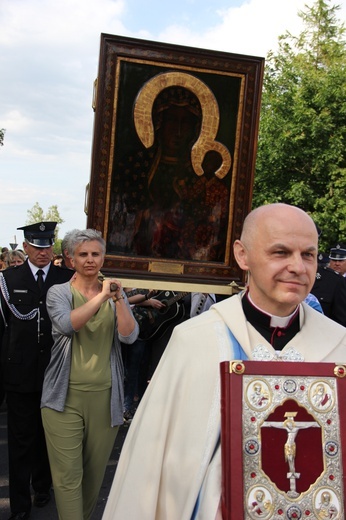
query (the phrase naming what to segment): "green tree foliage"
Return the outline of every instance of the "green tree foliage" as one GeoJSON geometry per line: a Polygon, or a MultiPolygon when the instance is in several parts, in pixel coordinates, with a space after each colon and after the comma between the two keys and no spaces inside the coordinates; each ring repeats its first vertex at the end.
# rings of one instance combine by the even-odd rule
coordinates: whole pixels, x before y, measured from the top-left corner
{"type": "Polygon", "coordinates": [[[60,224],[64,222],[60,215],[57,205],[53,205],[49,207],[46,213],[44,211],[37,201],[30,210],[27,210],[27,219],[26,223],[27,225],[43,221],[50,221],[57,222],[57,225],[55,229],[55,238],[54,253],[61,253],[61,241],[58,237],[59,232],[59,228],[58,224],[60,224]]]}
{"type": "Polygon", "coordinates": [[[61,243],[62,245],[62,239],[58,239],[60,238],[56,239],[54,244],[53,251],[56,254],[61,254],[62,252],[61,243]]]}
{"type": "Polygon", "coordinates": [[[44,212],[42,208],[39,204],[37,201],[30,210],[27,210],[27,216],[26,225],[34,224],[34,223],[43,221],[47,220],[44,217],[44,212]]]}
{"type": "Polygon", "coordinates": [[[303,31],[297,38],[287,33],[279,38],[279,50],[277,54],[269,53],[265,71],[253,203],[253,207],[272,202],[284,202],[296,205],[308,212],[322,230],[321,249],[327,249],[333,242],[346,239],[346,157],[345,153],[346,125],[346,47],[344,25],[336,17],[339,6],[331,6],[328,0],[318,0],[299,15],[304,23],[303,31]]]}

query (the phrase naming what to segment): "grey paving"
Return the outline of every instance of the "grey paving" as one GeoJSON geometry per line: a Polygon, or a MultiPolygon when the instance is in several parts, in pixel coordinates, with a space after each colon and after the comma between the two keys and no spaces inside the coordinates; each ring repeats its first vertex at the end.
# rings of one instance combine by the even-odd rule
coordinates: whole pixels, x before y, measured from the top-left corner
{"type": "MultiPolygon", "coordinates": [[[[11,514],[9,503],[8,462],[7,451],[7,433],[6,406],[4,403],[0,408],[0,520],[8,520],[11,514]]],[[[106,502],[110,489],[124,439],[128,430],[128,426],[124,425],[120,429],[108,464],[106,470],[104,479],[97,504],[93,516],[92,520],[101,520],[106,502]]],[[[52,490],[52,499],[50,503],[43,508],[39,508],[33,507],[31,513],[30,520],[58,520],[58,516],[54,500],[54,494],[52,490]]]]}

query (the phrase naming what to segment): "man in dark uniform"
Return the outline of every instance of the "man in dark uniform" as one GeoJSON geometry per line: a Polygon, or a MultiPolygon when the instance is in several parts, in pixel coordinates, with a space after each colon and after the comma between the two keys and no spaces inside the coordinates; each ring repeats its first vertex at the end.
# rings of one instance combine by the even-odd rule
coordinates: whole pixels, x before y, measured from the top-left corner
{"type": "Polygon", "coordinates": [[[344,277],[346,276],[346,244],[339,243],[330,249],[329,258],[329,264],[330,268],[339,273],[344,277]]]}
{"type": "Polygon", "coordinates": [[[4,270],[0,275],[0,290],[2,312],[0,316],[0,335],[1,357],[7,406],[9,469],[9,477],[11,520],[29,519],[31,509],[31,484],[34,491],[34,506],[43,507],[50,499],[51,477],[40,411],[40,403],[44,372],[49,362],[52,344],[51,323],[46,310],[46,293],[52,285],[63,283],[69,280],[73,274],[71,270],[63,269],[52,264],[55,222],[41,222],[20,228],[24,231],[24,239],[23,248],[28,257],[25,264],[4,270]]]}
{"type": "Polygon", "coordinates": [[[325,315],[344,326],[346,326],[346,279],[336,271],[325,265],[325,258],[322,253],[319,258],[319,264],[316,276],[316,280],[312,289],[311,288],[311,293],[317,297],[321,305],[325,315]]]}

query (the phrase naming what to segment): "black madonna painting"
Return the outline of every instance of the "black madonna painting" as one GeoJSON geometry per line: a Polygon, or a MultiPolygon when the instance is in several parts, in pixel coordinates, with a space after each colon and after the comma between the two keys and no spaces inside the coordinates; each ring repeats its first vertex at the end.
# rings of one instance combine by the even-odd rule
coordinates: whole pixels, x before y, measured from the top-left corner
{"type": "Polygon", "coordinates": [[[93,159],[88,206],[88,224],[102,231],[107,243],[106,268],[136,275],[182,277],[187,280],[229,281],[240,277],[233,262],[230,247],[250,207],[252,189],[263,59],[230,59],[230,55],[223,53],[219,56],[207,51],[102,35],[99,78],[97,91],[93,159]]]}

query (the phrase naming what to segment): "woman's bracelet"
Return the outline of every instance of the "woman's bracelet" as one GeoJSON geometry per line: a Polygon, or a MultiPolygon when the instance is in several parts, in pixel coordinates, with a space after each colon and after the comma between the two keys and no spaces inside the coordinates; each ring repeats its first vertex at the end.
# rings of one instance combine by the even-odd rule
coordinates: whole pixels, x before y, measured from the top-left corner
{"type": "Polygon", "coordinates": [[[125,296],[121,295],[118,297],[113,297],[112,299],[114,303],[118,302],[120,300],[125,298],[123,297],[125,296]]]}

